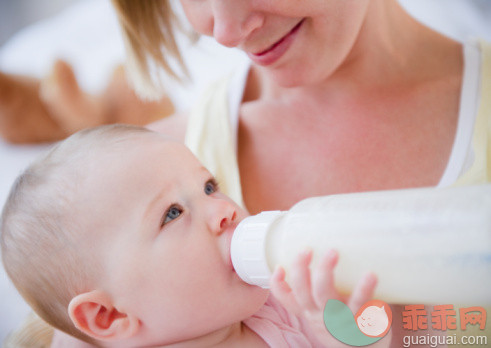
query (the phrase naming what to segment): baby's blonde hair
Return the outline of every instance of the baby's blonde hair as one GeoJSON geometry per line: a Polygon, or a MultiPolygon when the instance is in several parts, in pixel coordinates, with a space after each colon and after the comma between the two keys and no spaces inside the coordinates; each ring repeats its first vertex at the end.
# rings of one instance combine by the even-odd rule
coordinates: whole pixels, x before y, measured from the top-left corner
{"type": "Polygon", "coordinates": [[[108,152],[116,150],[123,144],[139,136],[154,133],[144,128],[132,126],[111,125],[78,132],[54,147],[46,156],[29,166],[14,184],[4,207],[0,223],[0,241],[2,257],[5,269],[18,291],[39,316],[51,325],[67,333],[91,343],[95,342],[74,327],[68,315],[68,306],[72,298],[81,293],[92,290],[99,277],[98,273],[101,268],[98,264],[98,258],[89,254],[91,250],[84,250],[77,245],[77,241],[85,232],[84,217],[77,216],[76,198],[80,190],[87,166],[92,156],[101,151],[108,152]]]}
{"type": "MultiPolygon", "coordinates": [[[[139,95],[149,99],[156,99],[162,96],[164,91],[158,68],[162,68],[167,73],[178,80],[188,76],[188,71],[184,63],[176,38],[177,31],[183,31],[169,0],[147,0],[143,1],[127,0],[111,0],[117,13],[119,22],[121,26],[127,54],[127,70],[130,81],[139,95]],[[175,59],[178,65],[172,68],[171,59],[175,59]],[[179,67],[181,74],[177,71],[179,67]]],[[[188,38],[193,37],[188,33],[188,38]]]]}

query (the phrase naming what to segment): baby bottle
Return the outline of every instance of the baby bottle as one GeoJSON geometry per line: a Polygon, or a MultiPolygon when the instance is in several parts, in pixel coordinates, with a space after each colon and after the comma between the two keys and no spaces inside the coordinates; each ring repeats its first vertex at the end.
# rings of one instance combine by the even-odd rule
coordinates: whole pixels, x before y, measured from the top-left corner
{"type": "Polygon", "coordinates": [[[288,282],[288,268],[299,253],[309,248],[313,250],[312,267],[322,254],[330,249],[336,249],[340,256],[335,271],[336,284],[341,292],[351,291],[364,274],[370,271],[377,275],[378,283],[374,297],[391,303],[468,304],[483,306],[491,304],[491,185],[448,188],[426,188],[343,194],[311,198],[301,201],[286,212],[278,211],[265,212],[244,219],[237,227],[232,238],[231,255],[235,271],[245,282],[267,288],[273,270],[278,264],[285,268],[288,282]]]}

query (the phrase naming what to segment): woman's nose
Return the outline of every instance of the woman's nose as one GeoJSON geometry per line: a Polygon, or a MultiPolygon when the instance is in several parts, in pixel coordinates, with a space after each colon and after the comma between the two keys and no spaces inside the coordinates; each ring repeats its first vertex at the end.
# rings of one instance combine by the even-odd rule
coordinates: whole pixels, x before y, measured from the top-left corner
{"type": "Polygon", "coordinates": [[[208,213],[207,220],[208,226],[211,232],[215,234],[220,234],[227,229],[230,225],[234,224],[237,218],[237,212],[234,205],[230,202],[226,200],[218,198],[214,198],[212,203],[209,204],[208,209],[208,213]]]}
{"type": "Polygon", "coordinates": [[[215,0],[213,3],[213,17],[214,21],[213,26],[213,35],[216,41],[225,46],[230,47],[235,47],[242,43],[254,30],[262,26],[263,22],[263,16],[252,9],[250,5],[250,0],[215,0]]]}

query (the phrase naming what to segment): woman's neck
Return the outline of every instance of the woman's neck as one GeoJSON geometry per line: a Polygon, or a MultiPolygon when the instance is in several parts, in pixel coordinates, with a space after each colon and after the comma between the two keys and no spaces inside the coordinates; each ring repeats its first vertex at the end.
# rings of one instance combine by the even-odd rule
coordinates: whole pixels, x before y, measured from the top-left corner
{"type": "Polygon", "coordinates": [[[295,97],[326,100],[326,95],[332,92],[339,93],[345,91],[363,94],[366,89],[373,91],[374,88],[393,88],[398,85],[405,86],[410,86],[454,73],[460,73],[462,64],[461,45],[421,24],[413,18],[394,0],[371,0],[366,17],[359,34],[346,59],[335,69],[333,73],[323,79],[312,84],[286,88],[279,85],[268,75],[267,71],[256,67],[252,67],[244,101],[260,99],[275,99],[290,100],[295,97]]]}

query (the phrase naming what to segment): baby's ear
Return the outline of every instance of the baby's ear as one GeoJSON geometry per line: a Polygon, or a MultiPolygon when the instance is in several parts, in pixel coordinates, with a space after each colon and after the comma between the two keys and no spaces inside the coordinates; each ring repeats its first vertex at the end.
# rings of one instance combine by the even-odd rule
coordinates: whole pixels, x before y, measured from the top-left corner
{"type": "Polygon", "coordinates": [[[104,291],[95,290],[84,293],[78,295],[71,300],[68,307],[69,316],[75,326],[85,334],[96,339],[106,341],[113,341],[125,339],[133,336],[139,331],[140,325],[140,321],[134,316],[130,314],[119,312],[113,305],[111,298],[104,291]]]}

